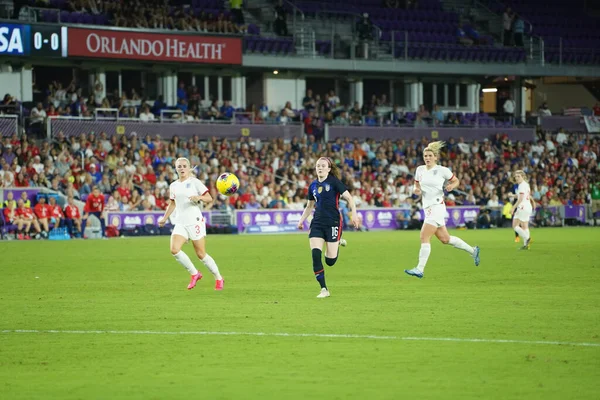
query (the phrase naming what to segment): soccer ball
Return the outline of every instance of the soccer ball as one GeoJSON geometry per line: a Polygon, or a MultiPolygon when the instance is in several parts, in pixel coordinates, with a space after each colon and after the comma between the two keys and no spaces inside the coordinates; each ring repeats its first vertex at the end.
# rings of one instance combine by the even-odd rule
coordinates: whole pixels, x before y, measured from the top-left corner
{"type": "Polygon", "coordinates": [[[226,196],[230,196],[237,192],[240,185],[239,180],[235,174],[231,173],[222,173],[218,178],[216,184],[217,189],[221,194],[226,196]]]}

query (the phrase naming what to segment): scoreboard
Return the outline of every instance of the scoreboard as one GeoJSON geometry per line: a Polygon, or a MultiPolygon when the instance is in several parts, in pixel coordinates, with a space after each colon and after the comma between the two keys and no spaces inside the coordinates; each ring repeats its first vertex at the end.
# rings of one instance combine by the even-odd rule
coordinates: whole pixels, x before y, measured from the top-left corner
{"type": "Polygon", "coordinates": [[[26,24],[0,21],[0,61],[4,62],[7,58],[14,60],[20,58],[45,59],[112,59],[178,63],[242,65],[242,38],[218,35],[205,35],[188,32],[176,32],[106,27],[76,26],[65,24],[54,24],[38,23],[26,24]]]}
{"type": "Polygon", "coordinates": [[[37,24],[33,25],[27,24],[14,24],[0,23],[0,57],[7,56],[20,56],[52,58],[68,57],[68,29],[66,26],[45,24],[37,24]]]}

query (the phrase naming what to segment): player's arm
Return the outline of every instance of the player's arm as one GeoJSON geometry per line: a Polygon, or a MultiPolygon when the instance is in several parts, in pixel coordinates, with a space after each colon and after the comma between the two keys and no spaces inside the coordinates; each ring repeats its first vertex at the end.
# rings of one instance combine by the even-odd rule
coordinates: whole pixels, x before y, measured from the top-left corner
{"type": "Polygon", "coordinates": [[[213,201],[213,199],[209,191],[207,190],[205,193],[199,196],[195,196],[197,200],[195,201],[199,202],[208,203],[212,203],[213,201]]]}
{"type": "Polygon", "coordinates": [[[421,193],[421,187],[420,182],[415,180],[414,186],[413,189],[413,193],[416,195],[420,195],[421,193]]]}
{"type": "Polygon", "coordinates": [[[348,190],[347,190],[342,193],[342,198],[346,200],[347,201],[353,215],[356,213],[356,206],[353,197],[348,190]]]}
{"type": "Polygon", "coordinates": [[[314,208],[315,202],[314,200],[308,200],[307,204],[301,217],[298,223],[298,229],[302,229],[304,221],[305,221],[312,212],[314,208]]]}
{"type": "Polygon", "coordinates": [[[195,186],[198,194],[199,193],[203,193],[200,195],[192,196],[189,198],[193,203],[198,204],[201,202],[205,203],[205,204],[213,202],[213,198],[210,194],[210,192],[206,186],[198,180],[195,180],[195,186]]]}
{"type": "Polygon", "coordinates": [[[169,202],[168,206],[164,213],[163,217],[159,218],[158,223],[158,224],[161,228],[163,226],[167,223],[166,222],[175,209],[176,208],[176,204],[174,199],[170,199],[169,202]]]}
{"type": "Polygon", "coordinates": [[[351,217],[353,224],[356,228],[359,228],[360,223],[356,209],[356,206],[353,197],[347,189],[342,195],[342,198],[346,200],[348,203],[350,207],[352,216],[351,217]]]}
{"type": "Polygon", "coordinates": [[[523,192],[519,192],[517,201],[513,208],[513,214],[522,202],[523,202],[525,195],[523,192]]]}
{"type": "Polygon", "coordinates": [[[453,191],[453,190],[459,186],[460,182],[458,178],[454,175],[453,175],[449,181],[446,187],[446,190],[449,192],[453,191]]]}

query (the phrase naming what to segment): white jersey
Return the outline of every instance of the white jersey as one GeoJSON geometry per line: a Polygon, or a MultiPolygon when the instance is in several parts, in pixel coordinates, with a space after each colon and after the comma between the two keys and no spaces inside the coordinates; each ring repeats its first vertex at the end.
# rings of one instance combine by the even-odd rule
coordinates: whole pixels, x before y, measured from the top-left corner
{"type": "Polygon", "coordinates": [[[200,196],[208,192],[208,189],[201,181],[194,177],[190,177],[183,182],[178,180],[173,182],[169,187],[170,193],[170,199],[175,201],[176,206],[175,210],[174,223],[184,225],[193,225],[203,220],[203,216],[199,205],[193,203],[188,199],[193,196],[200,196]]]}
{"type": "Polygon", "coordinates": [[[451,179],[454,175],[449,168],[438,165],[428,170],[425,165],[422,165],[417,168],[415,175],[415,181],[419,183],[421,188],[422,204],[423,208],[427,208],[433,206],[433,205],[444,204],[444,186],[445,182],[451,179]]]}
{"type": "Polygon", "coordinates": [[[519,196],[523,195],[523,199],[520,205],[524,209],[532,209],[530,197],[531,199],[531,194],[530,185],[526,182],[524,181],[518,185],[517,194],[519,196]]]}

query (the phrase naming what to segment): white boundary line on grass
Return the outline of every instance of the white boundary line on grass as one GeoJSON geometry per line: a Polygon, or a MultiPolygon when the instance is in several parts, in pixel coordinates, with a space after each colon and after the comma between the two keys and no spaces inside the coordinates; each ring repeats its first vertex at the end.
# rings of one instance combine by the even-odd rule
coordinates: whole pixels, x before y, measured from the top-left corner
{"type": "Polygon", "coordinates": [[[557,341],[531,340],[493,339],[471,338],[451,338],[417,337],[385,336],[373,335],[345,334],[292,333],[245,332],[194,331],[144,331],[136,330],[128,331],[106,330],[1,330],[0,333],[5,334],[74,334],[123,335],[186,335],[209,336],[252,336],[275,337],[299,337],[322,338],[360,339],[379,340],[402,341],[429,341],[450,342],[483,343],[514,344],[545,345],[554,345],[588,347],[600,347],[600,343],[573,342],[557,341]]]}

